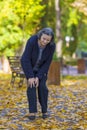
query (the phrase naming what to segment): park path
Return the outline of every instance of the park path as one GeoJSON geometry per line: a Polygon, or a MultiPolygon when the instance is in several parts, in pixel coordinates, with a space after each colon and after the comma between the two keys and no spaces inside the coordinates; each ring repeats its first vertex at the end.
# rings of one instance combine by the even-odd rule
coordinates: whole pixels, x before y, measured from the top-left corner
{"type": "Polygon", "coordinates": [[[87,80],[85,76],[77,78],[79,77],[69,78],[71,79],[66,78],[62,79],[61,85],[60,86],[50,85],[48,86],[49,90],[49,97],[48,108],[49,118],[45,120],[44,121],[41,117],[40,105],[38,103],[38,111],[37,116],[35,121],[29,121],[28,117],[27,119],[28,113],[28,108],[26,94],[26,86],[24,85],[23,87],[19,88],[16,86],[13,88],[11,87],[9,83],[10,79],[10,75],[0,74],[0,130],[87,130],[87,80]]]}
{"type": "Polygon", "coordinates": [[[67,75],[76,76],[81,75],[84,74],[82,75],[87,75],[87,69],[86,67],[85,73],[80,74],[79,72],[78,74],[78,70],[77,66],[68,66],[68,69],[65,67],[62,68],[61,73],[61,74],[66,76],[67,75]]]}

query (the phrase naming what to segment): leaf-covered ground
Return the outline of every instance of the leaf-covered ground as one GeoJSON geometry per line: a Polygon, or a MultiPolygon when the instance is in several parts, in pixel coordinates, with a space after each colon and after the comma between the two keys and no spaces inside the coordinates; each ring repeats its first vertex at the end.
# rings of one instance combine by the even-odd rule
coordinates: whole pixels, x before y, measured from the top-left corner
{"type": "Polygon", "coordinates": [[[10,75],[2,74],[0,74],[0,130],[44,130],[87,130],[87,78],[85,77],[71,77],[62,78],[61,85],[61,86],[50,85],[48,86],[49,90],[49,97],[48,108],[48,112],[50,116],[48,119],[43,120],[41,117],[40,106],[38,102],[38,112],[35,121],[29,121],[28,117],[27,119],[28,113],[28,107],[26,95],[26,86],[24,85],[20,89],[17,85],[13,88],[11,87],[10,82],[10,75]]]}

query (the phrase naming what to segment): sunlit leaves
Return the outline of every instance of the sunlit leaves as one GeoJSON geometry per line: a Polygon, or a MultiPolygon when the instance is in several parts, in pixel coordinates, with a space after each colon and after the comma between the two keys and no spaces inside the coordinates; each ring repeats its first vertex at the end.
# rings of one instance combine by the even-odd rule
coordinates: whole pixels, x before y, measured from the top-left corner
{"type": "Polygon", "coordinates": [[[76,9],[70,9],[69,19],[68,22],[68,26],[71,26],[72,24],[77,25],[78,25],[78,24],[80,17],[78,14],[78,13],[76,9]]]}
{"type": "Polygon", "coordinates": [[[25,24],[24,27],[25,25],[24,29],[27,31],[29,32],[27,33],[31,33],[31,29],[33,31],[38,24],[39,26],[40,19],[44,14],[44,6],[41,5],[41,1],[43,0],[36,0],[38,1],[30,0],[24,0],[26,1],[22,0],[18,0],[20,1],[13,1],[11,6],[13,7],[14,14],[15,12],[20,18],[20,25],[21,23],[23,27],[23,24],[25,24]]]}
{"type": "Polygon", "coordinates": [[[75,0],[75,1],[72,5],[75,7],[81,12],[85,15],[87,16],[87,1],[85,0],[79,1],[81,0],[75,0]]]}
{"type": "Polygon", "coordinates": [[[0,18],[0,41],[1,45],[0,47],[0,51],[2,54],[3,56],[3,53],[7,55],[11,54],[11,56],[14,52],[13,50],[18,47],[18,42],[20,45],[21,41],[20,39],[22,39],[22,34],[21,30],[18,26],[18,17],[15,15],[14,14],[12,11],[12,9],[10,7],[10,0],[1,2],[2,3],[0,9],[1,7],[0,18]]]}
{"type": "Polygon", "coordinates": [[[34,1],[34,0],[3,0],[4,1],[0,1],[0,33],[0,55],[11,55],[15,54],[16,51],[17,53],[18,48],[20,48],[22,44],[24,44],[26,39],[29,38],[30,34],[36,33],[35,32],[38,27],[39,26],[41,17],[44,15],[44,6],[43,6],[40,4],[41,0],[34,1]]]}
{"type": "Polygon", "coordinates": [[[87,0],[80,0],[82,1],[78,0],[75,0],[72,4],[72,6],[78,10],[78,13],[79,11],[81,15],[82,13],[82,21],[87,24],[87,0]]]}

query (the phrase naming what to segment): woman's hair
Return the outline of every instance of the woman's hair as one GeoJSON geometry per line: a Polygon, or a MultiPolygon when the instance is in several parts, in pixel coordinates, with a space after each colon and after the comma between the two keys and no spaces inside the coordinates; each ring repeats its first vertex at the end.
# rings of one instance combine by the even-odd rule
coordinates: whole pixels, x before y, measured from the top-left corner
{"type": "Polygon", "coordinates": [[[47,27],[45,28],[44,28],[37,33],[38,39],[40,39],[42,35],[42,34],[46,34],[50,36],[52,36],[52,38],[50,44],[50,45],[54,44],[54,33],[52,29],[48,27],[47,27]]]}

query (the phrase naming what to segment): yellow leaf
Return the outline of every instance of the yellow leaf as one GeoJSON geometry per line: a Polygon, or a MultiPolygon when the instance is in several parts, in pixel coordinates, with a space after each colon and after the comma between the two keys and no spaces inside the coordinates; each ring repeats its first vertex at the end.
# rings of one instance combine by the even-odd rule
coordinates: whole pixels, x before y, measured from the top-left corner
{"type": "Polygon", "coordinates": [[[14,124],[10,124],[9,127],[13,128],[14,130],[19,128],[14,124]]]}

